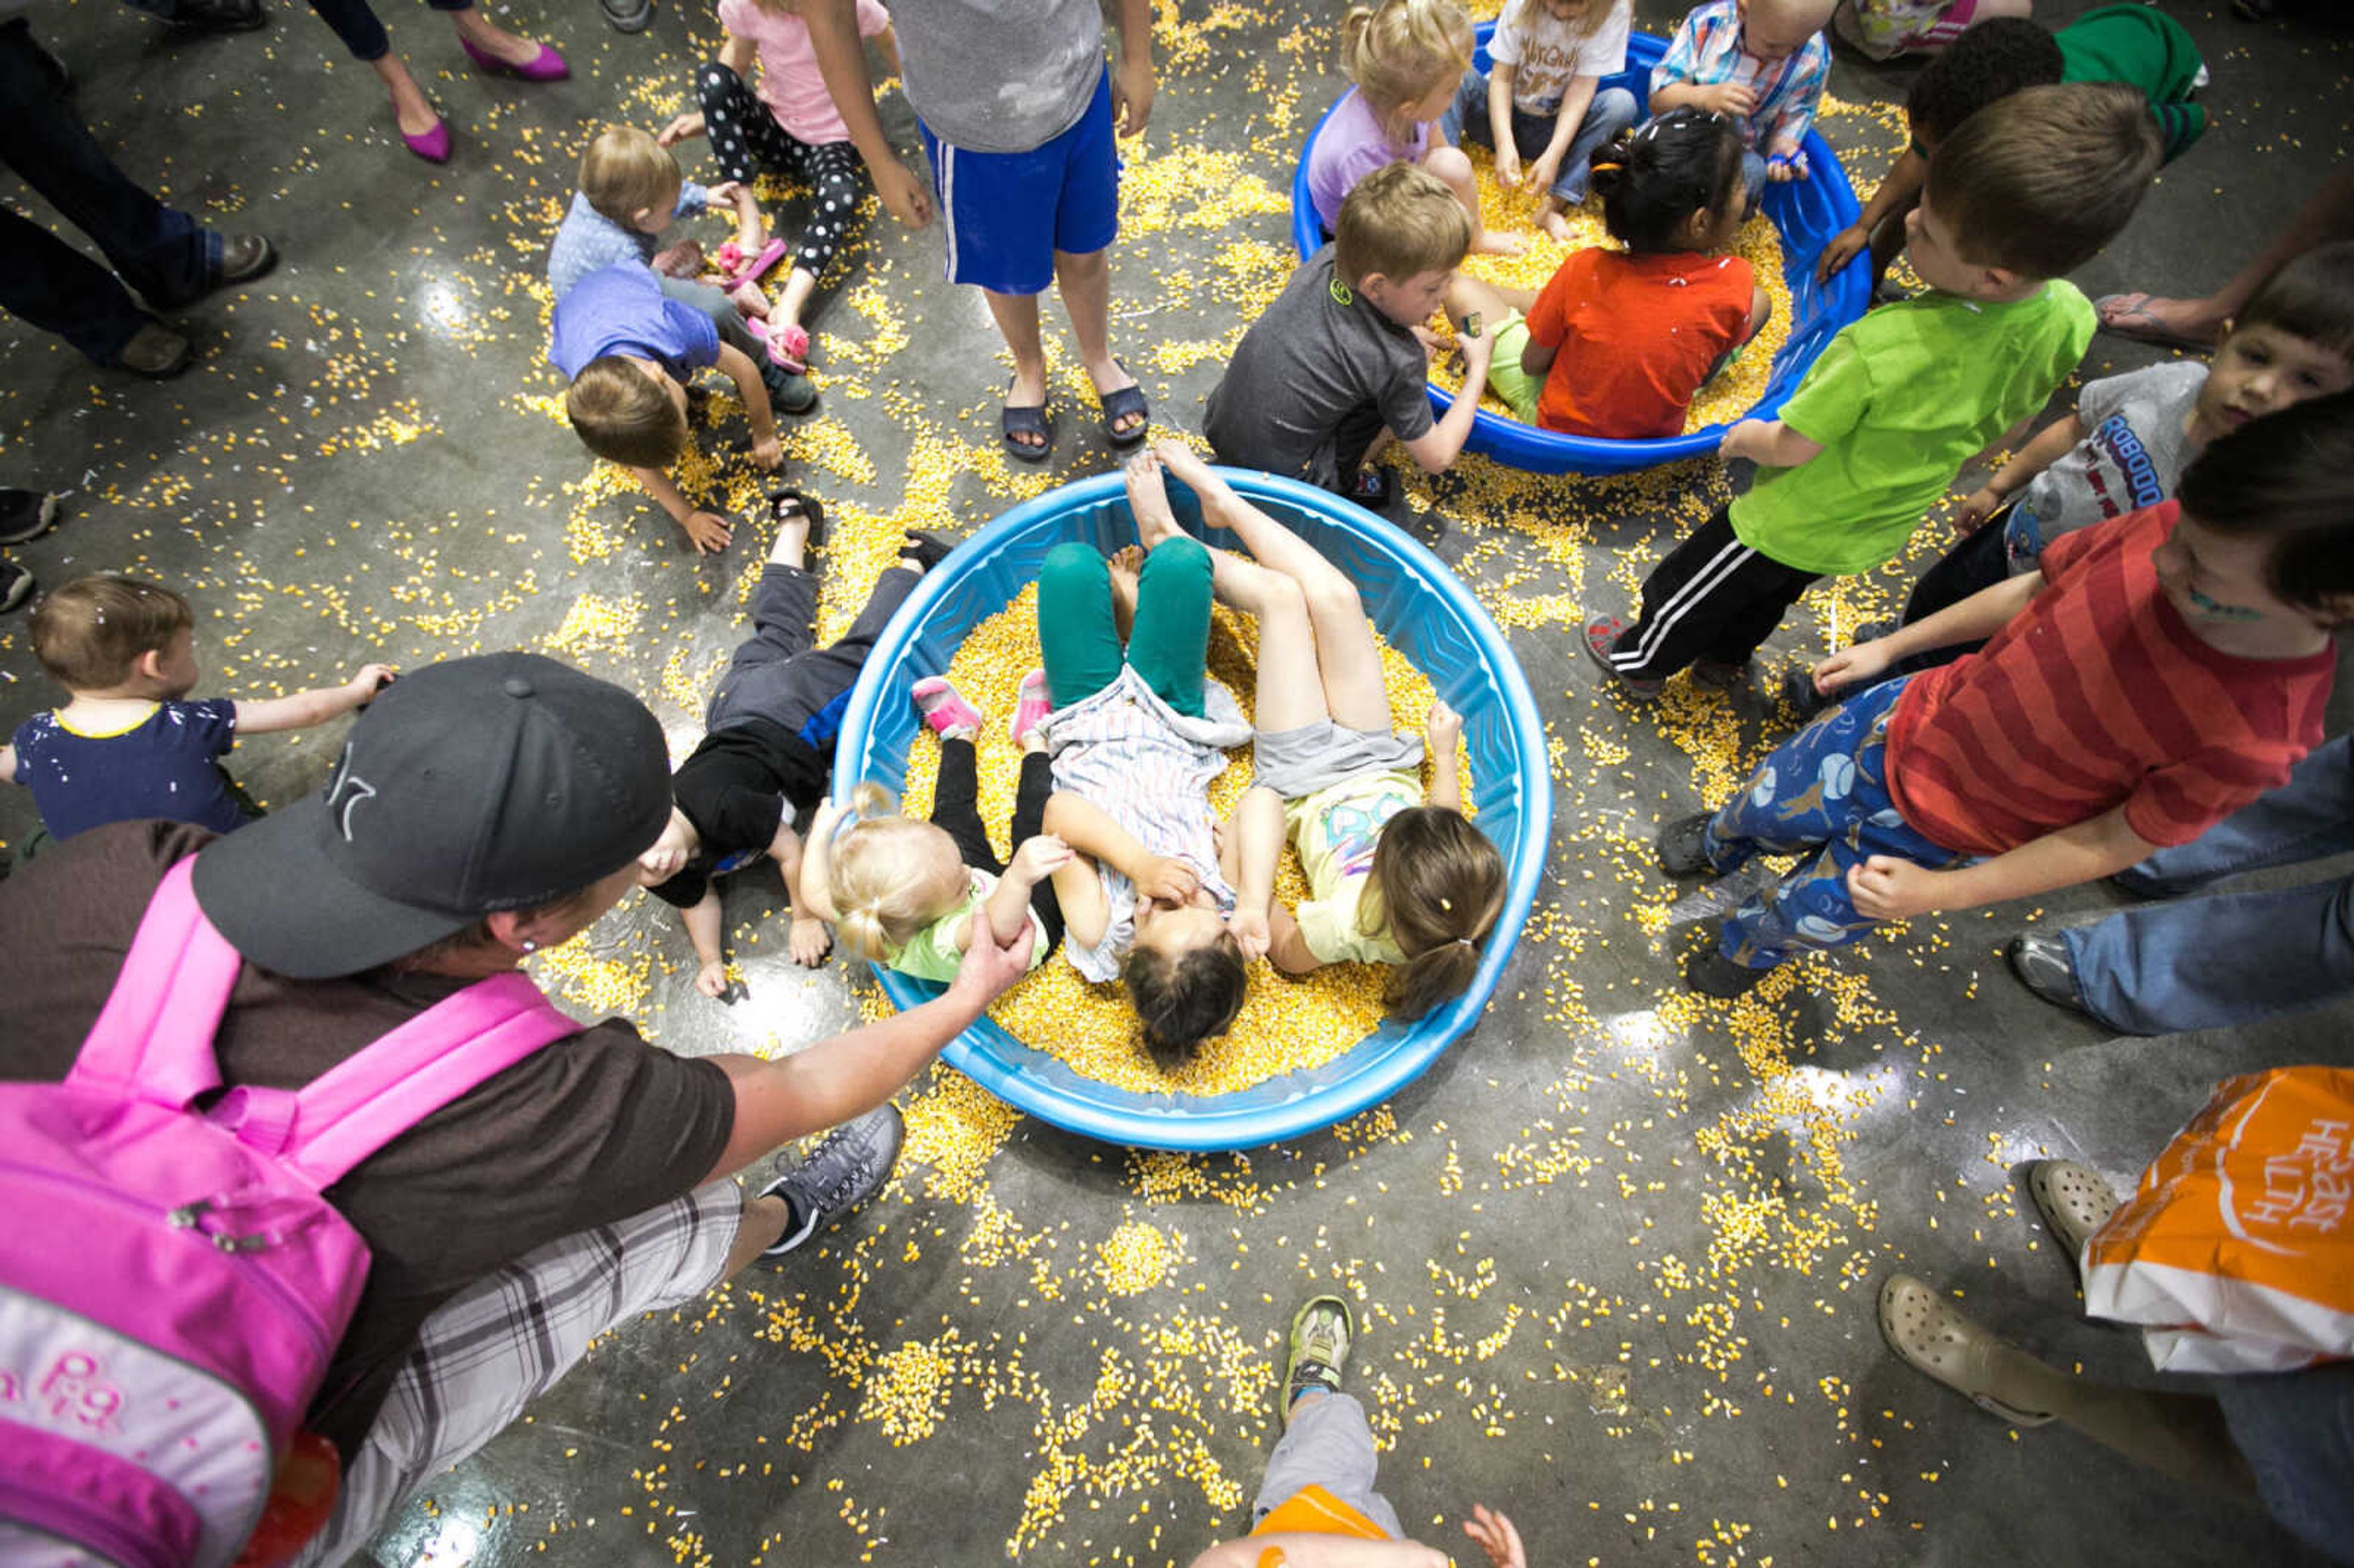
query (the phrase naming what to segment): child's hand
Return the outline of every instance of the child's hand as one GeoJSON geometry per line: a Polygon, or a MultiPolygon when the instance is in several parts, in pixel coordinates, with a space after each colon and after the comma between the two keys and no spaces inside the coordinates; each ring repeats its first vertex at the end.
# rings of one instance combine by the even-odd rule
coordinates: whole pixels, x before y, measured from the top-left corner
{"type": "Polygon", "coordinates": [[[1271,944],[1271,934],[1267,916],[1264,910],[1247,910],[1238,906],[1226,919],[1227,929],[1234,937],[1246,962],[1255,961],[1266,954],[1271,944]]]}
{"type": "Polygon", "coordinates": [[[669,148],[684,140],[701,137],[705,133],[705,115],[698,111],[677,116],[658,133],[655,139],[661,147],[669,148]]]}
{"type": "Polygon", "coordinates": [[[1522,182],[1522,170],[1516,148],[1500,147],[1495,154],[1493,167],[1496,177],[1500,183],[1508,188],[1517,188],[1522,182]]]}
{"type": "Polygon", "coordinates": [[[1953,518],[1953,526],[1957,535],[1966,536],[1974,534],[2003,504],[2004,499],[1990,483],[1979,487],[1963,499],[1953,518]]]}
{"type": "Polygon", "coordinates": [[[824,922],[813,916],[796,914],[792,919],[789,935],[789,948],[791,959],[796,964],[805,968],[816,968],[824,962],[832,945],[832,937],[824,922]]]}
{"type": "Polygon", "coordinates": [[[1475,1504],[1471,1518],[1464,1522],[1466,1531],[1485,1552],[1494,1568],[1527,1568],[1527,1561],[1520,1536],[1509,1517],[1475,1504]]]}
{"type": "Polygon", "coordinates": [[[881,168],[870,168],[880,200],[897,220],[910,228],[922,229],[932,220],[931,196],[927,183],[903,162],[894,159],[885,161],[881,168]]]}
{"type": "Polygon", "coordinates": [[[729,988],[725,960],[715,959],[700,965],[695,979],[695,989],[701,993],[715,1000],[723,1000],[729,988]]]}
{"type": "Polygon", "coordinates": [[[1749,116],[1756,108],[1756,97],[1753,89],[1732,82],[1724,82],[1710,87],[1695,89],[1694,97],[1699,105],[1715,113],[1738,118],[1749,116]]]}
{"type": "Polygon", "coordinates": [[[779,439],[772,433],[754,440],[750,452],[751,460],[756,466],[765,471],[773,471],[782,465],[783,454],[779,439]]]}
{"type": "Polygon", "coordinates": [[[695,510],[680,523],[696,554],[717,554],[727,548],[732,540],[732,527],[726,519],[706,511],[695,510]]]}
{"type": "Polygon", "coordinates": [[[1896,920],[1935,910],[1942,902],[1938,890],[1940,874],[1897,857],[1874,855],[1850,870],[1847,881],[1850,900],[1860,913],[1874,920],[1896,920]]]}
{"type": "Polygon", "coordinates": [[[1557,154],[1548,153],[1541,155],[1529,168],[1525,184],[1541,198],[1549,193],[1559,176],[1561,159],[1557,154]]]}
{"type": "Polygon", "coordinates": [[[1483,379],[1493,356],[1495,345],[1495,334],[1483,331],[1479,336],[1467,338],[1458,334],[1457,342],[1466,366],[1467,380],[1473,382],[1483,379]]]}
{"type": "Polygon", "coordinates": [[[1762,464],[1765,461],[1756,444],[1769,436],[1766,422],[1754,419],[1743,419],[1731,428],[1720,442],[1719,455],[1726,461],[1745,458],[1762,464]]]}
{"type": "Polygon", "coordinates": [[[1426,718],[1426,737],[1427,747],[1440,758],[1451,753],[1460,741],[1463,726],[1461,716],[1441,698],[1434,701],[1426,718]]]}
{"type": "Polygon", "coordinates": [[[1041,833],[1027,839],[1016,851],[1008,874],[1034,888],[1072,860],[1072,852],[1065,842],[1055,835],[1041,833]]]}
{"type": "Polygon", "coordinates": [[[1188,904],[1198,891],[1199,884],[1195,874],[1181,861],[1166,856],[1150,856],[1138,869],[1138,874],[1131,878],[1140,897],[1170,904],[1188,904]]]}
{"type": "Polygon", "coordinates": [[[1869,236],[1861,227],[1851,226],[1836,233],[1827,240],[1818,262],[1815,275],[1818,284],[1827,283],[1833,275],[1865,249],[1869,243],[1869,236]]]}
{"type": "Polygon", "coordinates": [[[397,673],[392,667],[380,663],[370,663],[363,666],[346,685],[346,690],[363,705],[395,679],[397,673]]]}
{"type": "Polygon", "coordinates": [[[1886,652],[1884,638],[1846,648],[1814,665],[1810,673],[1818,694],[1830,697],[1843,690],[1859,689],[1872,683],[1893,662],[1886,652]]]}
{"type": "Polygon", "coordinates": [[[735,205],[744,196],[748,194],[747,186],[740,182],[730,180],[707,187],[706,195],[710,205],[735,205]]]}

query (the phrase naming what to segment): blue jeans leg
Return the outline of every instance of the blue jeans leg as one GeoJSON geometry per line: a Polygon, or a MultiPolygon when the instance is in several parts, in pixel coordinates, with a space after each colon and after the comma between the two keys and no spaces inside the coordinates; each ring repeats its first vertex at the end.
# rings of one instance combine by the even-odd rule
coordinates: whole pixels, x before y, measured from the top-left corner
{"type": "Polygon", "coordinates": [[[1768,167],[1766,158],[1755,151],[1744,151],[1742,164],[1743,177],[1749,205],[1753,210],[1761,198],[1767,184],[1768,167]]]}
{"type": "MultiPolygon", "coordinates": [[[[219,253],[219,240],[191,217],[163,204],[117,167],[70,105],[58,93],[27,30],[11,26],[0,32],[0,157],[4,163],[101,249],[120,277],[154,306],[167,307],[197,297],[211,286],[219,253]]],[[[139,323],[118,331],[135,311],[125,299],[81,334],[51,322],[60,313],[86,320],[99,296],[89,277],[57,271],[62,244],[35,250],[19,233],[9,243],[9,263],[0,287],[11,310],[66,335],[92,357],[108,362],[139,323]],[[29,278],[16,263],[22,259],[37,270],[29,278]]]]}
{"type": "Polygon", "coordinates": [[[1456,97],[1438,122],[1448,143],[1461,146],[1467,139],[1480,146],[1491,146],[1493,138],[1488,112],[1489,78],[1475,67],[1466,67],[1456,97]]]}
{"type": "Polygon", "coordinates": [[[1551,193],[1567,206],[1575,206],[1584,201],[1587,187],[1589,158],[1593,151],[1624,130],[1635,124],[1640,116],[1633,95],[1621,88],[1597,90],[1565,154],[1551,193]]]}
{"type": "Polygon", "coordinates": [[[1888,854],[1937,869],[1963,858],[1931,842],[1904,823],[1885,787],[1885,739],[1889,718],[1906,682],[1897,680],[1873,688],[1819,718],[1774,752],[1741,792],[1711,820],[1704,840],[1711,863],[1727,873],[1759,853],[1805,856],[1777,885],[1750,898],[1723,921],[1721,949],[1727,959],[1755,969],[1774,968],[1801,948],[1827,949],[1855,940],[1875,923],[1856,910],[1848,895],[1847,873],[1872,854],[1888,854]]]}
{"type": "Polygon", "coordinates": [[[2135,891],[2151,895],[2169,895],[2198,890],[2228,876],[2354,851],[2354,736],[2340,736],[2318,747],[2299,762],[2285,783],[2216,824],[2191,843],[2166,848],[2117,878],[2135,891]]]}
{"type": "Polygon", "coordinates": [[[2354,994],[2354,877],[2274,891],[2223,895],[2130,911],[2062,935],[2087,1012],[2120,1033],[2148,1035],[2238,1025],[2308,1008],[2354,994]]]}

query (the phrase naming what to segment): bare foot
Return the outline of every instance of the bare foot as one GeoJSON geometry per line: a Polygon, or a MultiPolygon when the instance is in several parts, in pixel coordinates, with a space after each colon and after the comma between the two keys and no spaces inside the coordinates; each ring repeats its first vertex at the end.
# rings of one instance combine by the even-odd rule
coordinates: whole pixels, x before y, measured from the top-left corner
{"type": "Polygon", "coordinates": [[[1518,255],[1525,250],[1529,242],[1529,237],[1519,232],[1486,230],[1474,241],[1473,249],[1481,253],[1501,255],[1518,255]]]}
{"type": "Polygon", "coordinates": [[[1172,438],[1154,443],[1153,450],[1168,473],[1193,491],[1206,513],[1216,510],[1231,493],[1225,481],[1187,445],[1172,438]]]}
{"type": "Polygon", "coordinates": [[[1124,547],[1108,557],[1107,567],[1113,603],[1117,630],[1124,643],[1131,632],[1139,590],[1140,570],[1146,552],[1141,545],[1131,545],[1124,547]]]}
{"type": "Polygon", "coordinates": [[[659,251],[652,259],[651,266],[658,274],[675,279],[692,279],[701,271],[704,262],[704,252],[699,241],[687,239],[659,251]]]}
{"type": "Polygon", "coordinates": [[[771,306],[767,295],[756,281],[747,281],[731,292],[730,299],[741,314],[752,319],[769,319],[771,313],[771,306]]]}
{"type": "Polygon", "coordinates": [[[1572,239],[1572,230],[1564,214],[1561,209],[1549,207],[1539,215],[1540,226],[1547,235],[1557,242],[1567,243],[1572,239]]]}
{"type": "MultiPolygon", "coordinates": [[[[1017,365],[1015,373],[1002,401],[1005,408],[1011,409],[1043,409],[1047,402],[1048,393],[1045,368],[1042,361],[1034,373],[1026,373],[1017,365]]],[[[1048,445],[1047,438],[1038,431],[1026,429],[1011,434],[1007,439],[1024,448],[1042,449],[1048,445]]]]}
{"type": "MultiPolygon", "coordinates": [[[[1091,365],[1085,367],[1100,400],[1111,394],[1138,385],[1136,379],[1115,359],[1107,359],[1101,366],[1091,365]]],[[[1113,428],[1113,434],[1126,436],[1149,422],[1147,415],[1131,413],[1123,417],[1113,428]]]]}
{"type": "Polygon", "coordinates": [[[2177,341],[2211,345],[2220,336],[2222,320],[2204,300],[2192,301],[2154,296],[2139,291],[2106,297],[2098,302],[2100,327],[2120,335],[2163,343],[2177,341]]]}
{"type": "Polygon", "coordinates": [[[1140,541],[1147,551],[1167,539],[1182,536],[1165,490],[1161,460],[1158,454],[1149,450],[1130,459],[1125,467],[1125,481],[1140,541]]]}

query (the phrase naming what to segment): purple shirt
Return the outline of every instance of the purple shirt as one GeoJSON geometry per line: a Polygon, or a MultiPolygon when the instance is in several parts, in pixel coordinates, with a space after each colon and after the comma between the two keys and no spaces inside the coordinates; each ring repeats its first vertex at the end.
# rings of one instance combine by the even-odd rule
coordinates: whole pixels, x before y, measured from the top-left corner
{"type": "Polygon", "coordinates": [[[1415,122],[1405,143],[1389,141],[1377,113],[1360,90],[1352,88],[1331,113],[1318,132],[1309,156],[1308,175],[1311,201],[1327,232],[1336,231],[1341,208],[1350,190],[1364,175],[1393,162],[1420,163],[1429,144],[1429,125],[1415,122]]]}
{"type": "Polygon", "coordinates": [[[716,365],[719,346],[718,332],[710,318],[699,310],[666,297],[655,274],[644,266],[623,265],[601,268],[586,274],[557,302],[553,313],[549,359],[567,379],[577,377],[588,363],[610,355],[631,355],[657,361],[675,380],[686,381],[694,371],[716,365]]]}

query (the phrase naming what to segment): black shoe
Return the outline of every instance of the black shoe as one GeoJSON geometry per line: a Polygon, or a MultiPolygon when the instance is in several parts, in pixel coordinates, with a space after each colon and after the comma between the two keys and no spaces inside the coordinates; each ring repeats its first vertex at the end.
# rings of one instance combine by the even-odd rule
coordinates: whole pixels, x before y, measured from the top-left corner
{"type": "Polygon", "coordinates": [[[1858,625],[1851,633],[1849,641],[1850,647],[1882,639],[1894,633],[1900,627],[1900,622],[1893,619],[1880,618],[1858,625]]]}
{"type": "Polygon", "coordinates": [[[1690,666],[1690,673],[1694,683],[1712,688],[1729,691],[1749,685],[1750,662],[1746,661],[1737,663],[1709,660],[1699,660],[1690,666]]]}
{"type": "Polygon", "coordinates": [[[268,26],[270,17],[258,0],[178,0],[168,18],[172,26],[193,32],[221,33],[258,30],[268,26]]]}
{"type": "Polygon", "coordinates": [[[925,573],[933,570],[952,553],[956,544],[929,532],[908,529],[906,537],[907,541],[900,552],[900,559],[915,559],[925,573]]]}
{"type": "Polygon", "coordinates": [[[813,408],[818,400],[818,393],[812,382],[804,375],[789,371],[763,358],[760,368],[763,381],[775,412],[790,415],[801,415],[813,408]]]}
{"type": "Polygon", "coordinates": [[[787,486],[772,490],[767,493],[772,520],[779,527],[796,515],[806,520],[808,528],[805,545],[812,547],[822,544],[826,532],[826,514],[822,503],[798,488],[787,486]]]}
{"type": "Polygon", "coordinates": [[[15,610],[23,606],[35,593],[37,585],[28,570],[10,562],[0,561],[0,613],[15,610]]]}
{"type": "Polygon", "coordinates": [[[1348,498],[1362,507],[1379,513],[1385,513],[1392,503],[1394,494],[1394,477],[1388,469],[1382,467],[1360,469],[1345,492],[1348,498]]]}
{"type": "Polygon", "coordinates": [[[1702,947],[1686,959],[1682,973],[1687,988],[1700,994],[1727,1000],[1740,997],[1759,984],[1773,971],[1768,969],[1754,969],[1723,957],[1712,927],[1707,927],[1708,938],[1702,947]]]}
{"type": "Polygon", "coordinates": [[[2013,938],[2006,947],[2003,953],[2015,977],[2036,996],[2056,1006],[2084,1014],[2086,1011],[2065,942],[2061,938],[2038,935],[2023,935],[2013,938]]]}
{"type": "Polygon", "coordinates": [[[0,546],[18,545],[37,538],[54,525],[58,506],[58,497],[39,492],[16,489],[0,489],[0,546]]]}
{"type": "Polygon", "coordinates": [[[608,22],[619,32],[631,34],[642,32],[650,24],[653,10],[652,0],[600,0],[601,8],[608,22]]]}
{"type": "Polygon", "coordinates": [[[761,1196],[784,1196],[792,1215],[782,1236],[760,1255],[776,1258],[794,1250],[816,1234],[836,1223],[881,1187],[892,1171],[905,1137],[904,1121],[896,1107],[888,1104],[832,1129],[813,1148],[806,1158],[762,1190],[761,1196]]]}
{"type": "Polygon", "coordinates": [[[1669,875],[1681,877],[1698,874],[1713,869],[1705,850],[1705,833],[1712,813],[1700,812],[1671,821],[1662,829],[1655,843],[1659,863],[1669,875]]]}
{"type": "Polygon", "coordinates": [[[1779,684],[1779,694],[1782,701],[1794,710],[1802,723],[1838,705],[1839,699],[1822,694],[1815,685],[1810,665],[1799,661],[1784,667],[1779,684]]]}
{"type": "Polygon", "coordinates": [[[275,265],[277,254],[268,237],[257,234],[230,236],[223,239],[219,264],[211,286],[215,289],[228,287],[254,280],[269,272],[275,265]]]}

